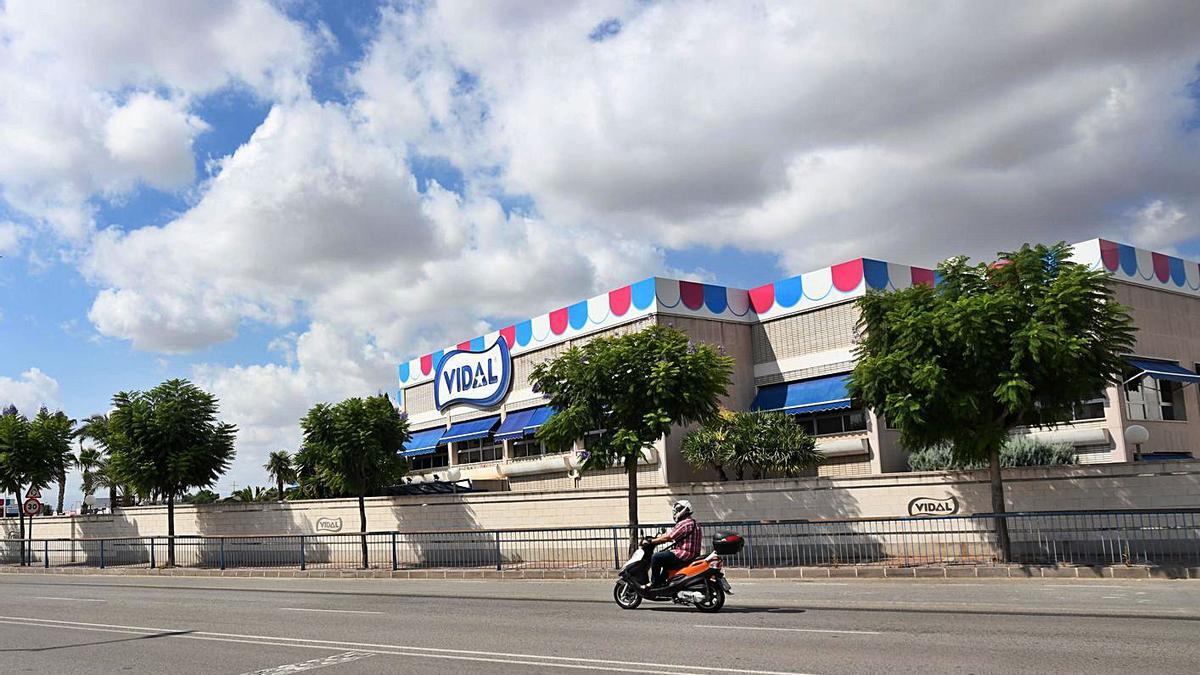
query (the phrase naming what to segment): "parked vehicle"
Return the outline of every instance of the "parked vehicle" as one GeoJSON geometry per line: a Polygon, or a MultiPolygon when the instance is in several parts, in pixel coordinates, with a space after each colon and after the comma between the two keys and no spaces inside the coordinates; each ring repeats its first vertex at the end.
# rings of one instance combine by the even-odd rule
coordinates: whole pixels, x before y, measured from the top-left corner
{"type": "Polygon", "coordinates": [[[722,555],[735,555],[744,547],[745,539],[733,532],[718,532],[713,538],[713,553],[690,562],[681,568],[667,571],[665,586],[647,588],[653,552],[655,547],[650,537],[643,538],[639,547],[619,572],[613,593],[615,602],[623,609],[635,609],[645,600],[660,602],[670,601],[676,604],[690,605],[702,612],[717,612],[723,607],[727,596],[733,594],[731,587],[723,572],[724,566],[722,555]]]}

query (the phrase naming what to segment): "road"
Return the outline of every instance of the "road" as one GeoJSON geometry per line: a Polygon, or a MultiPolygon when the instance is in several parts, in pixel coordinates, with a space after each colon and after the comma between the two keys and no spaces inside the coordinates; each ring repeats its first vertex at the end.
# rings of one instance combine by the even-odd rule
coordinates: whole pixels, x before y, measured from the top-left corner
{"type": "Polygon", "coordinates": [[[376,673],[506,673],[629,672],[725,675],[740,673],[1048,673],[1200,673],[1200,583],[1194,581],[866,580],[840,582],[737,581],[725,610],[715,616],[680,607],[653,604],[625,612],[611,602],[611,584],[599,581],[484,581],[183,578],[13,575],[0,575],[4,609],[0,624],[0,673],[291,673],[312,670],[333,675],[376,673]]]}

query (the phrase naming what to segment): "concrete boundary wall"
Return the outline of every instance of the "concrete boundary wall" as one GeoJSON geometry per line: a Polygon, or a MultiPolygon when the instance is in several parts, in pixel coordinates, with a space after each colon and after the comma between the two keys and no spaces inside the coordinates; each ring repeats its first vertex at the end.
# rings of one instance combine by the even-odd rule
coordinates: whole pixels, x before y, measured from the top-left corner
{"type": "MultiPolygon", "coordinates": [[[[643,488],[638,495],[642,522],[666,522],[673,499],[688,498],[703,521],[814,520],[909,516],[912,500],[941,500],[954,506],[959,514],[990,512],[990,496],[986,471],[903,473],[847,478],[814,478],[702,483],[643,488]]],[[[541,492],[504,492],[371,498],[367,500],[368,529],[408,531],[546,528],[614,525],[626,521],[626,494],[624,488],[541,492]]],[[[1200,461],[1014,469],[1005,472],[1007,502],[1009,511],[1055,511],[1200,508],[1200,461]]],[[[181,535],[315,534],[358,531],[357,500],[337,499],[277,503],[229,503],[176,506],[176,532],[181,535]]],[[[34,538],[91,538],[166,535],[166,506],[120,508],[112,515],[35,518],[34,538]]],[[[4,518],[5,537],[15,537],[17,520],[4,518]]]]}

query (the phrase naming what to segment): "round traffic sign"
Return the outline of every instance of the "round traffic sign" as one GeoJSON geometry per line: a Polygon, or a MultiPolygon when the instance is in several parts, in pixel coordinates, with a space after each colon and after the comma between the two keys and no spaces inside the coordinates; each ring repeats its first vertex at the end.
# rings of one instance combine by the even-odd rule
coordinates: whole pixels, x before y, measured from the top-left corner
{"type": "Polygon", "coordinates": [[[24,513],[29,516],[33,516],[42,512],[42,503],[36,499],[30,498],[24,501],[23,508],[24,513]]]}

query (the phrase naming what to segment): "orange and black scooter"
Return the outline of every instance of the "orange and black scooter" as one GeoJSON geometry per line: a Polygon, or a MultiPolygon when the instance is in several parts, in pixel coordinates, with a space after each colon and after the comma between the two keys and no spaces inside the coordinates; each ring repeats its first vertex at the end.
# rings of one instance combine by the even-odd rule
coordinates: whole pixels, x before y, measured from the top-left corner
{"type": "Polygon", "coordinates": [[[723,607],[727,594],[732,594],[731,586],[723,574],[724,562],[721,555],[733,555],[741,551],[745,542],[741,536],[732,532],[719,532],[713,537],[714,551],[706,557],[700,558],[678,569],[668,571],[666,584],[660,587],[642,588],[648,583],[652,555],[655,547],[650,537],[643,538],[638,549],[620,570],[614,589],[614,598],[617,604],[624,609],[635,609],[645,600],[660,602],[670,601],[676,604],[690,605],[702,612],[717,612],[723,607]]]}

